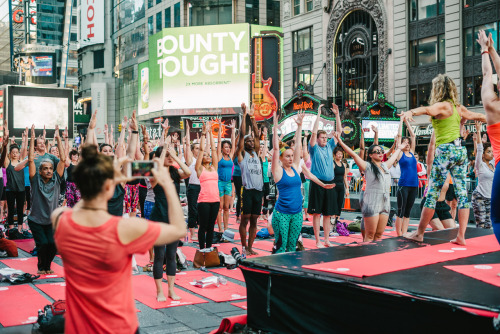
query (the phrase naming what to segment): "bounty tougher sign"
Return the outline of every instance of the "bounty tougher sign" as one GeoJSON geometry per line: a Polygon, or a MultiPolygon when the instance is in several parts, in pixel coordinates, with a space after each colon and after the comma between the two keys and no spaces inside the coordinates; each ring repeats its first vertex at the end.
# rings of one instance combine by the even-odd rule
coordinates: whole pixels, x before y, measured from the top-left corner
{"type": "Polygon", "coordinates": [[[219,112],[224,108],[239,108],[242,102],[248,105],[249,91],[250,60],[249,55],[249,24],[233,24],[225,25],[194,27],[168,28],[150,37],[149,42],[149,61],[139,65],[139,116],[152,112],[166,110],[181,112],[194,109],[206,111],[219,112]]]}

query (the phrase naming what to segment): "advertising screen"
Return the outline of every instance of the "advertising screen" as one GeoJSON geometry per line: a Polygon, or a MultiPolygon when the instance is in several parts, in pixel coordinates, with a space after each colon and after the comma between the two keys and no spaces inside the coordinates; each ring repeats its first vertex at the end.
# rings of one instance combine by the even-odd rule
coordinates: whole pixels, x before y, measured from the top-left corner
{"type": "Polygon", "coordinates": [[[197,27],[167,28],[149,38],[149,61],[139,65],[139,115],[143,115],[153,111],[168,110],[182,114],[188,109],[205,109],[219,114],[226,108],[239,108],[244,101],[248,106],[250,65],[249,48],[250,41],[248,24],[232,24],[197,27]]]}
{"type": "Polygon", "coordinates": [[[31,83],[40,84],[46,84],[55,83],[54,68],[55,70],[55,54],[22,54],[15,57],[14,62],[14,70],[17,72],[21,71],[26,81],[31,83]]]}
{"type": "Polygon", "coordinates": [[[397,135],[399,127],[399,121],[395,120],[396,121],[368,120],[362,120],[362,130],[364,133],[364,139],[374,139],[375,133],[371,130],[371,126],[374,125],[378,128],[379,135],[379,139],[384,140],[393,140],[396,135],[397,135]],[[369,129],[369,131],[364,131],[366,129],[369,129]]]}
{"type": "MultiPolygon", "coordinates": [[[[39,88],[20,86],[8,86],[7,91],[8,98],[7,102],[8,112],[8,124],[11,135],[17,136],[21,136],[22,132],[26,127],[30,128],[33,123],[36,129],[41,132],[45,125],[47,132],[47,137],[50,139],[57,124],[62,131],[66,126],[69,130],[73,128],[73,90],[69,89],[53,89],[39,88]]],[[[71,137],[73,131],[68,131],[71,137]]]]}

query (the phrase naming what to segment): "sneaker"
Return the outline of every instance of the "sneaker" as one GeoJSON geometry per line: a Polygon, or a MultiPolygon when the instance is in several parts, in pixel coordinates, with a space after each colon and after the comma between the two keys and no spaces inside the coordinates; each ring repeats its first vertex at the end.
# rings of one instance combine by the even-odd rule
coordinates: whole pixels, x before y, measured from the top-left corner
{"type": "Polygon", "coordinates": [[[7,257],[8,257],[8,253],[5,251],[0,250],[0,258],[7,257]]]}

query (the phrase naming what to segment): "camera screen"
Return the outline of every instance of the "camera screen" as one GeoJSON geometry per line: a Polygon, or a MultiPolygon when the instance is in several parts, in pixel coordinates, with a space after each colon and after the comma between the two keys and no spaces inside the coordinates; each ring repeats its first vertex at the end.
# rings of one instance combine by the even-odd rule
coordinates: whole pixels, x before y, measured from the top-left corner
{"type": "Polygon", "coordinates": [[[151,177],[153,176],[151,171],[154,167],[155,162],[151,161],[135,161],[131,163],[131,176],[134,177],[151,177]]]}

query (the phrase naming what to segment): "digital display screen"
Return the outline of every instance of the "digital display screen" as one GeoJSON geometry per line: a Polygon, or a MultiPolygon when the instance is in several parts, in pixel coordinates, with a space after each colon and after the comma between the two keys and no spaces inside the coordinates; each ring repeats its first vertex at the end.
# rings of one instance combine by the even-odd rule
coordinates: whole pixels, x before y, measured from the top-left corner
{"type": "Polygon", "coordinates": [[[20,66],[22,72],[28,77],[53,77],[53,63],[54,59],[52,55],[30,55],[28,56],[21,56],[16,59],[15,66],[15,70],[18,71],[20,66]]]}
{"type": "Polygon", "coordinates": [[[375,134],[371,128],[372,125],[374,125],[378,128],[379,138],[380,140],[388,139],[392,139],[398,134],[399,124],[400,122],[396,120],[395,121],[371,120],[362,120],[362,131],[364,131],[364,139],[374,139],[375,134]],[[364,130],[369,129],[369,132],[364,130]]]}
{"type": "Polygon", "coordinates": [[[43,128],[45,124],[47,129],[55,129],[56,124],[62,129],[68,126],[68,99],[64,98],[36,96],[28,96],[18,95],[13,97],[15,115],[14,120],[14,128],[20,128],[31,127],[32,123],[37,128],[43,128]]]}

